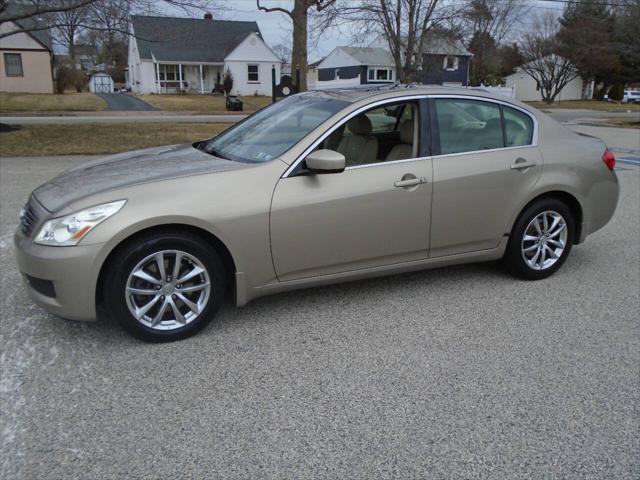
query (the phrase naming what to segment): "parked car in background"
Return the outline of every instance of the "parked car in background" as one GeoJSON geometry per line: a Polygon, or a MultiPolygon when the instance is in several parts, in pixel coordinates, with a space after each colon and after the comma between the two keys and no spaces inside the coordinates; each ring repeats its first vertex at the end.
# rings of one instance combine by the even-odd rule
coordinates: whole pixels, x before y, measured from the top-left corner
{"type": "Polygon", "coordinates": [[[260,296],[317,285],[455,264],[502,259],[508,270],[520,278],[538,281],[556,272],[566,260],[571,249],[607,223],[615,212],[619,191],[613,154],[596,138],[572,132],[536,109],[479,90],[404,86],[400,87],[310,92],[295,95],[259,111],[210,140],[118,154],[71,169],[34,190],[22,212],[15,238],[17,262],[31,297],[51,313],[77,320],[94,320],[99,303],[132,334],[149,341],[166,341],[187,337],[206,326],[227,296],[240,306],[260,296]]]}
{"type": "Polygon", "coordinates": [[[640,91],[625,91],[622,99],[622,103],[640,103],[640,91]]]}

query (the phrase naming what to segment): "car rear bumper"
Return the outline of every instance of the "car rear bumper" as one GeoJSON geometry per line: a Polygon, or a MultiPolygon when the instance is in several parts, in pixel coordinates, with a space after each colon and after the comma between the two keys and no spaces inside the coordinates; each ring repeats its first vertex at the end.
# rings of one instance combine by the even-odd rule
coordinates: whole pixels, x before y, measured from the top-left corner
{"type": "Polygon", "coordinates": [[[98,271],[96,259],[101,249],[101,245],[76,246],[72,247],[56,247],[44,246],[33,243],[32,239],[25,236],[18,230],[14,237],[16,263],[25,281],[25,287],[31,299],[46,310],[61,317],[74,320],[91,321],[96,319],[96,290],[98,271]]]}

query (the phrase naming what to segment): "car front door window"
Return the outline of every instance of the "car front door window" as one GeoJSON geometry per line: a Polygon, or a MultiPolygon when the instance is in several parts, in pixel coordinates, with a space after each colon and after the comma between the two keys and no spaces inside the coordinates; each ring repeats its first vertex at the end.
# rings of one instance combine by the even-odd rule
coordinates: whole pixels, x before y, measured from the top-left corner
{"type": "MultiPolygon", "coordinates": [[[[394,102],[362,112],[337,126],[315,149],[321,148],[334,150],[344,155],[346,167],[355,167],[397,160],[417,158],[419,150],[419,126],[418,103],[412,102],[394,102]]],[[[304,163],[298,170],[303,171],[304,163]]]]}

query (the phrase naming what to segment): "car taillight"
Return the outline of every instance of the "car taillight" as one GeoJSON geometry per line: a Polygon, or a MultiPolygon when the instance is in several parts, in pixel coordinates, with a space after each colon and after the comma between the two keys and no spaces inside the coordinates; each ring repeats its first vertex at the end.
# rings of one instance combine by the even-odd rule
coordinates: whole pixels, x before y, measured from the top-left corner
{"type": "Polygon", "coordinates": [[[606,149],[603,154],[602,159],[602,160],[607,167],[610,171],[613,171],[615,166],[615,157],[613,153],[608,149],[606,149]]]}

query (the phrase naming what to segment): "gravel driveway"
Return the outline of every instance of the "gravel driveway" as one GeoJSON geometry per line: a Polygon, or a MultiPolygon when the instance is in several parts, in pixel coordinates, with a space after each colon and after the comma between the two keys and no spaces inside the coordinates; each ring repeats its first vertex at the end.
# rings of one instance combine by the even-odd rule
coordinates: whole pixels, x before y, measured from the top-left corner
{"type": "Polygon", "coordinates": [[[224,306],[220,319],[195,338],[173,344],[151,345],[138,342],[107,321],[87,325],[58,319],[33,306],[27,299],[14,265],[11,233],[17,221],[16,213],[31,189],[54,174],[80,162],[80,157],[0,158],[1,198],[0,249],[2,303],[0,479],[73,478],[84,479],[141,478],[566,478],[623,479],[640,477],[640,331],[639,327],[640,255],[640,168],[628,165],[618,170],[623,192],[616,216],[608,226],[574,249],[560,272],[548,280],[533,282],[514,281],[495,264],[461,266],[295,292],[258,300],[241,309],[224,306]]]}

